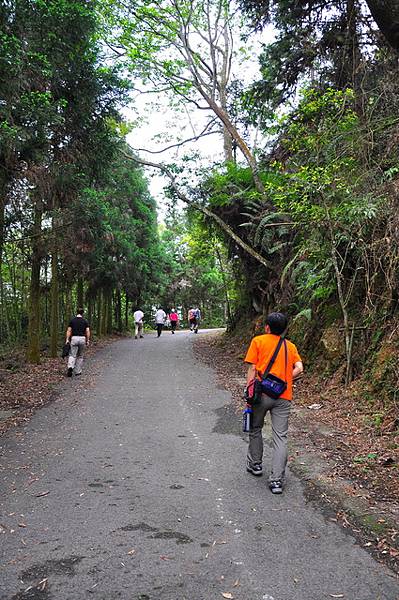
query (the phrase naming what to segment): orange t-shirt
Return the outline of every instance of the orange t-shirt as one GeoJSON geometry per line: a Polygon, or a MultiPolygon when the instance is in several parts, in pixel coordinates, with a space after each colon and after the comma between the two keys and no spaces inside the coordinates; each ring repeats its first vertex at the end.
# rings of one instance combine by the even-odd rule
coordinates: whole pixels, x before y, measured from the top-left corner
{"type": "MultiPolygon", "coordinates": [[[[246,355],[244,361],[255,365],[257,371],[262,375],[266,368],[277,346],[279,339],[279,335],[269,334],[263,334],[253,338],[246,355]]],[[[286,339],[287,349],[287,369],[285,366],[285,356],[284,343],[282,344],[278,354],[272,367],[270,373],[286,381],[287,383],[287,389],[280,397],[288,400],[292,400],[292,396],[293,368],[295,363],[302,360],[295,345],[286,339]]]]}

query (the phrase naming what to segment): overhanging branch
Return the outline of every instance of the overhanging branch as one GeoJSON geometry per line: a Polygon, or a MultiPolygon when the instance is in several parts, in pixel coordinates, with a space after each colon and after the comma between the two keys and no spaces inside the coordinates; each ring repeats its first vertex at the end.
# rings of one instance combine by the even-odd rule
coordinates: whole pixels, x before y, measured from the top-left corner
{"type": "Polygon", "coordinates": [[[189,142],[193,141],[197,141],[201,138],[205,136],[216,134],[220,134],[222,132],[213,130],[211,131],[207,131],[208,127],[212,125],[216,121],[214,119],[209,123],[208,123],[204,129],[199,134],[176,143],[171,145],[167,146],[161,150],[157,150],[155,151],[142,148],[135,149],[133,147],[131,151],[138,152],[146,152],[152,154],[160,154],[170,149],[179,147],[189,142]]]}
{"type": "Polygon", "coordinates": [[[201,212],[214,221],[219,225],[219,227],[245,251],[261,264],[270,270],[271,266],[270,262],[240,238],[225,221],[206,207],[191,200],[181,191],[176,182],[174,174],[164,164],[156,163],[133,156],[123,151],[123,155],[128,159],[139,164],[157,169],[164,173],[169,179],[172,187],[179,199],[187,205],[201,212]]]}

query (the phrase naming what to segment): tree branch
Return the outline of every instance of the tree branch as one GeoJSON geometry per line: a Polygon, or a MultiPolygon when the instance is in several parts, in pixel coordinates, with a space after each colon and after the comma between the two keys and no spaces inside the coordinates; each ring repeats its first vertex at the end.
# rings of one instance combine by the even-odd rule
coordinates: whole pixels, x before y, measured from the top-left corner
{"type": "Polygon", "coordinates": [[[174,148],[179,147],[189,142],[194,141],[198,141],[202,137],[215,134],[220,134],[220,131],[205,131],[213,122],[209,123],[204,129],[201,133],[193,137],[189,138],[177,143],[169,145],[161,150],[154,151],[143,148],[131,148],[135,152],[146,152],[152,154],[160,154],[170,149],[174,148]]]}
{"type": "Polygon", "coordinates": [[[270,270],[271,266],[270,262],[240,238],[225,221],[206,207],[192,201],[181,191],[176,182],[175,177],[168,167],[162,164],[151,162],[123,152],[123,155],[128,159],[139,164],[161,170],[169,179],[172,187],[179,199],[187,205],[201,212],[214,221],[219,225],[219,227],[245,251],[261,264],[270,270]]]}

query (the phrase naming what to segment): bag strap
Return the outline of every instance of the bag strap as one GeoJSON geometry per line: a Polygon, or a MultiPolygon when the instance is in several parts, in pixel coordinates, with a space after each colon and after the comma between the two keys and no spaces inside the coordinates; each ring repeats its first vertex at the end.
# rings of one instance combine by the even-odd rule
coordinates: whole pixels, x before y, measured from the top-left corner
{"type": "Polygon", "coordinates": [[[280,338],[273,354],[262,376],[261,375],[262,380],[266,378],[268,375],[276,359],[282,344],[284,343],[285,357],[285,377],[286,379],[287,365],[288,360],[287,355],[287,349],[286,340],[281,337],[280,338]]]}

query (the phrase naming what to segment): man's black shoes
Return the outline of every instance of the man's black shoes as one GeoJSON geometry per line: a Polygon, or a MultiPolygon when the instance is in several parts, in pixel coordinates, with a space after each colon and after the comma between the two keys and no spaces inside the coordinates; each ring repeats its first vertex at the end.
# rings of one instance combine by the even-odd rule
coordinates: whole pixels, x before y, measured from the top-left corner
{"type": "Polygon", "coordinates": [[[262,465],[260,464],[255,464],[251,465],[248,461],[247,466],[247,471],[256,476],[261,476],[263,473],[262,465]]]}
{"type": "Polygon", "coordinates": [[[281,494],[283,490],[282,482],[280,481],[273,481],[269,483],[269,488],[273,494],[281,494]]]}
{"type": "Polygon", "coordinates": [[[67,377],[72,377],[73,369],[72,367],[69,367],[67,371],[67,377]]]}

